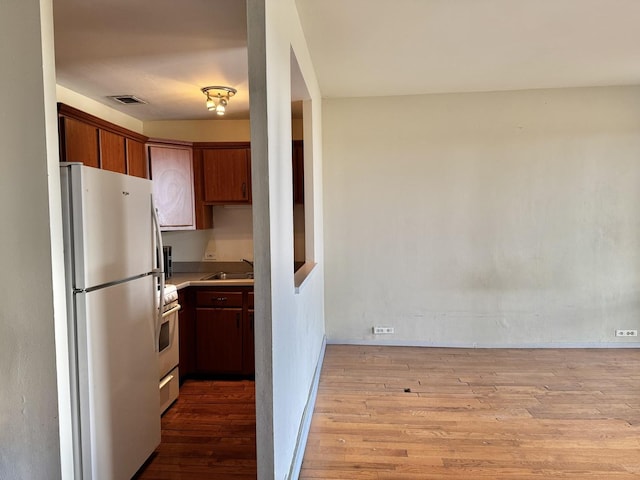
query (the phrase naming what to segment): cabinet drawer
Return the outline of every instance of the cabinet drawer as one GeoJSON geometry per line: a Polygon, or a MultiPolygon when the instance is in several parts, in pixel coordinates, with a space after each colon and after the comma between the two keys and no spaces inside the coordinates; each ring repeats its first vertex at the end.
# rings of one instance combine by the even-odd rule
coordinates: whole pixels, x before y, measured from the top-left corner
{"type": "Polygon", "coordinates": [[[213,291],[198,291],[196,295],[196,303],[198,307],[227,307],[232,306],[239,307],[243,306],[243,292],[213,291]]]}

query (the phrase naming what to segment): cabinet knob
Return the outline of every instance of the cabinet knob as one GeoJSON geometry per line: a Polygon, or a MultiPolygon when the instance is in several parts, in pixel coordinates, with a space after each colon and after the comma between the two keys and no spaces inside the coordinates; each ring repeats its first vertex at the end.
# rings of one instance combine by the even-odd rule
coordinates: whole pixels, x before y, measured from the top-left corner
{"type": "Polygon", "coordinates": [[[212,301],[217,302],[223,302],[227,301],[227,297],[216,297],[212,299],[214,300],[212,301]]]}

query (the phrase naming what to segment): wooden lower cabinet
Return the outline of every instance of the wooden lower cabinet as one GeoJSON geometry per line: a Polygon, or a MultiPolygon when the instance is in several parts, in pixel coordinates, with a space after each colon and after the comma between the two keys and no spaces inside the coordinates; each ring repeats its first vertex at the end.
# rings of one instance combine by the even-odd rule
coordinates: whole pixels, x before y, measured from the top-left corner
{"type": "Polygon", "coordinates": [[[253,291],[252,287],[226,287],[191,287],[181,290],[179,300],[182,307],[180,321],[180,375],[181,381],[188,377],[235,376],[253,376],[255,372],[253,291]]]}
{"type": "Polygon", "coordinates": [[[242,320],[243,312],[241,308],[220,309],[214,308],[197,308],[196,315],[196,366],[199,374],[242,374],[243,361],[243,343],[242,320]]]}
{"type": "Polygon", "coordinates": [[[180,384],[186,379],[194,375],[196,371],[196,367],[195,330],[196,332],[194,313],[193,289],[187,288],[178,291],[178,301],[181,306],[178,316],[179,318],[179,366],[180,384]]]}
{"type": "Polygon", "coordinates": [[[254,296],[254,292],[250,290],[247,294],[247,318],[245,332],[243,339],[243,374],[248,375],[255,375],[255,331],[254,296]]]}

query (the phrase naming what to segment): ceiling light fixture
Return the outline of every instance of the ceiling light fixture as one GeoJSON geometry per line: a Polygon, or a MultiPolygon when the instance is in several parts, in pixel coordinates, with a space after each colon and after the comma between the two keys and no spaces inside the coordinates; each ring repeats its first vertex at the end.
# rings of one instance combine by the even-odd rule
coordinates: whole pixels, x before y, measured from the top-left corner
{"type": "Polygon", "coordinates": [[[230,98],[236,94],[237,90],[233,88],[224,86],[210,86],[200,89],[206,96],[206,106],[209,111],[214,111],[219,115],[224,115],[227,106],[230,98]]]}

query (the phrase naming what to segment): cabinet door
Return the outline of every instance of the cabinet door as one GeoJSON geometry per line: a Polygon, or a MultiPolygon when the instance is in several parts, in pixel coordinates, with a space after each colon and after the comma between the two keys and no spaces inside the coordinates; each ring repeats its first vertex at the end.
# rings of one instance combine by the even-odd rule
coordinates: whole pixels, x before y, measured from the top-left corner
{"type": "Polygon", "coordinates": [[[302,141],[294,141],[292,148],[292,159],[293,181],[293,195],[295,204],[304,204],[304,153],[302,141]]]}
{"type": "Polygon", "coordinates": [[[187,378],[195,373],[196,364],[195,327],[195,321],[193,313],[193,305],[191,291],[190,289],[183,289],[178,291],[178,301],[181,306],[181,309],[178,314],[179,320],[179,364],[180,384],[187,378]]]}
{"type": "Polygon", "coordinates": [[[203,153],[204,201],[219,203],[250,203],[251,197],[249,148],[221,148],[219,149],[205,149],[203,153]]]}
{"type": "Polygon", "coordinates": [[[196,229],[208,229],[213,228],[213,205],[204,201],[204,178],[203,155],[203,150],[199,148],[194,148],[193,153],[194,190],[195,217],[196,229]]]}
{"type": "Polygon", "coordinates": [[[61,117],[61,132],[63,136],[62,142],[64,146],[62,160],[68,162],[80,162],[88,166],[99,168],[98,143],[98,129],[95,127],[80,121],[66,117],[61,117]]]}
{"type": "Polygon", "coordinates": [[[235,374],[242,373],[243,362],[242,321],[242,308],[224,309],[207,309],[197,308],[196,313],[196,362],[198,374],[235,374]]]}
{"type": "Polygon", "coordinates": [[[130,175],[142,178],[148,178],[147,167],[147,163],[145,151],[145,143],[127,138],[126,143],[127,173],[130,175]]]}
{"type": "Polygon", "coordinates": [[[100,132],[100,161],[102,169],[122,173],[126,173],[125,140],[123,136],[101,129],[100,132]]]}
{"type": "Polygon", "coordinates": [[[149,155],[155,205],[158,210],[160,223],[163,230],[186,230],[195,229],[193,185],[193,170],[191,149],[187,147],[157,146],[150,145],[149,150],[149,155]]]}
{"type": "Polygon", "coordinates": [[[255,341],[255,333],[254,335],[255,324],[254,319],[255,317],[253,307],[248,310],[246,327],[243,336],[243,374],[248,375],[255,375],[255,349],[254,345],[255,341]]]}

